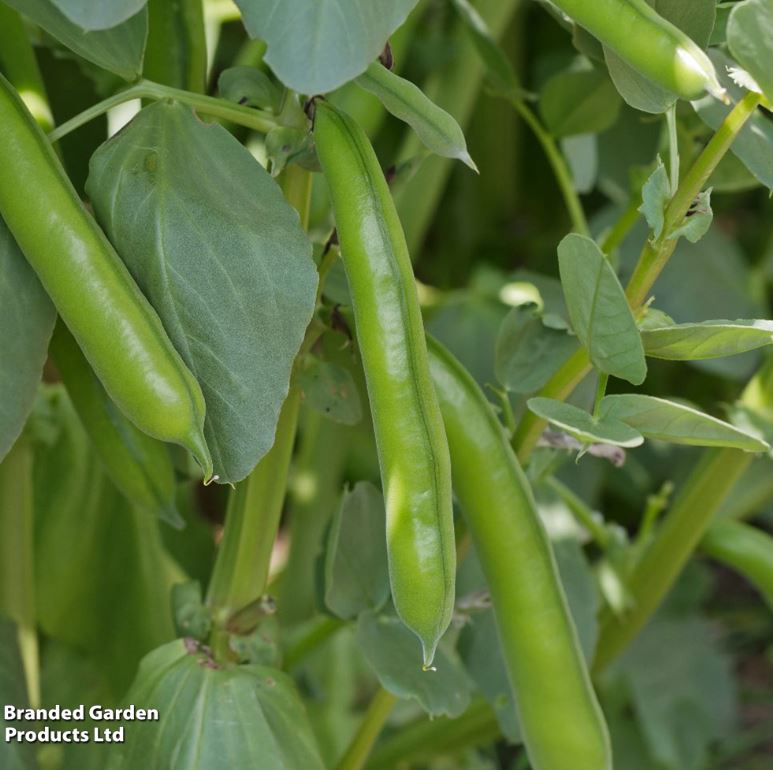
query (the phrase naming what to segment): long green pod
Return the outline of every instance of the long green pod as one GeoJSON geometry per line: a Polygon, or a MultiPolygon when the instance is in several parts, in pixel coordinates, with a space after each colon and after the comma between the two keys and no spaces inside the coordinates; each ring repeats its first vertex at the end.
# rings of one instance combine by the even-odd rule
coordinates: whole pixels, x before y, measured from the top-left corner
{"type": "Polygon", "coordinates": [[[137,506],[158,516],[177,528],[184,523],[175,504],[176,487],[174,469],[168,449],[164,444],[140,431],[120,412],[110,399],[72,336],[60,320],[54,331],[50,347],[50,352],[77,413],[109,477],[122,493],[137,506]]]}
{"type": "Polygon", "coordinates": [[[357,335],[362,357],[374,426],[387,513],[387,541],[393,600],[401,620],[421,638],[425,667],[431,663],[439,639],[449,625],[453,609],[455,577],[455,558],[450,461],[442,419],[430,376],[422,320],[410,260],[401,224],[378,160],[364,132],[350,117],[323,101],[317,101],[314,130],[318,155],[331,192],[341,250],[351,291],[357,335]]]}
{"type": "Polygon", "coordinates": [[[530,487],[494,411],[470,375],[434,339],[429,341],[430,368],[442,411],[451,453],[454,489],[466,519],[490,589],[503,654],[517,705],[522,731],[532,768],[539,770],[606,770],[612,767],[611,752],[605,720],[594,693],[548,539],[538,515],[530,487]]]}
{"type": "Polygon", "coordinates": [[[753,526],[732,520],[721,520],[713,523],[700,544],[703,552],[747,578],[762,594],[769,606],[773,609],[773,536],[753,526]]]}
{"type": "Polygon", "coordinates": [[[686,99],[697,99],[705,90],[719,96],[722,92],[713,64],[704,51],[687,35],[660,15],[644,0],[553,0],[554,5],[583,27],[630,65],[664,88],[686,99]]]}
{"type": "Polygon", "coordinates": [[[207,61],[203,0],[148,0],[148,37],[143,62],[143,77],[158,83],[198,93],[204,93],[206,85],[207,61]]]}
{"type": "Polygon", "coordinates": [[[101,229],[83,206],[46,137],[9,83],[0,75],[0,214],[113,401],[141,430],[157,438],[179,444],[191,451],[209,479],[212,475],[212,462],[203,435],[205,404],[200,387],[172,345],[160,321],[101,229]]]}

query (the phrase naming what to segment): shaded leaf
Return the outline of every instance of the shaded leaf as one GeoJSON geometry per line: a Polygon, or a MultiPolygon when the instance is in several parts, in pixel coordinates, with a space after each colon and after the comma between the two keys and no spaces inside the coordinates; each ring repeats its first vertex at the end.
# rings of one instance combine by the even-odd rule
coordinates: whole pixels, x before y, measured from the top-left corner
{"type": "Polygon", "coordinates": [[[638,209],[644,216],[653,234],[653,239],[658,239],[663,231],[665,210],[672,196],[671,187],[667,172],[659,156],[656,167],[645,183],[642,189],[642,203],[638,209]]]}
{"type": "Polygon", "coordinates": [[[364,72],[370,62],[380,54],[391,34],[404,22],[418,0],[319,0],[311,3],[307,0],[235,0],[242,13],[244,24],[251,37],[263,39],[268,45],[265,61],[285,85],[298,92],[309,95],[329,92],[364,72]]]}
{"type": "Polygon", "coordinates": [[[496,379],[510,391],[525,394],[538,391],[577,348],[577,340],[564,331],[546,327],[533,305],[523,305],[512,309],[501,325],[496,343],[495,358],[496,379]]]}
{"type": "Polygon", "coordinates": [[[141,75],[143,58],[148,26],[147,9],[142,9],[122,23],[109,29],[90,31],[85,31],[65,16],[52,0],[3,0],[10,6],[29,18],[68,48],[85,59],[116,74],[126,80],[134,80],[141,75]]]}
{"type": "Polygon", "coordinates": [[[278,670],[259,665],[219,666],[192,640],[177,640],[153,651],[144,658],[125,701],[141,708],[154,708],[159,711],[160,721],[135,721],[126,724],[125,744],[114,744],[107,765],[108,770],[201,770],[225,766],[233,770],[286,770],[290,768],[322,770],[323,766],[301,701],[290,678],[278,670]]]}
{"type": "Polygon", "coordinates": [[[527,406],[532,412],[584,443],[602,443],[625,447],[634,447],[643,444],[643,436],[620,420],[610,416],[605,415],[598,419],[588,412],[570,404],[555,399],[541,398],[528,399],[527,406]]]}
{"type": "Polygon", "coordinates": [[[4,458],[20,434],[34,402],[56,317],[54,308],[37,277],[21,252],[4,222],[0,218],[0,330],[0,422],[0,461],[4,458]]]}
{"type": "Polygon", "coordinates": [[[470,702],[471,683],[458,661],[450,656],[441,645],[437,650],[432,669],[424,671],[415,653],[415,636],[395,615],[377,615],[369,610],[360,615],[357,625],[357,638],[363,653],[384,688],[398,697],[415,699],[429,715],[434,716],[446,715],[453,718],[462,714],[470,702]]]}
{"type": "Polygon", "coordinates": [[[461,128],[452,116],[433,102],[413,83],[388,70],[378,60],[370,64],[365,72],[356,79],[357,85],[378,97],[388,112],[411,126],[425,146],[434,153],[441,156],[460,160],[477,173],[477,168],[467,150],[466,141],[461,128]]]}
{"type": "Polygon", "coordinates": [[[745,0],[733,6],[727,25],[727,41],[732,55],[753,77],[769,102],[773,102],[773,5],[767,0],[745,0]]]}
{"type": "Polygon", "coordinates": [[[386,516],[383,497],[380,491],[370,483],[362,481],[356,484],[353,489],[345,492],[340,505],[333,517],[327,543],[325,559],[325,605],[333,612],[343,619],[351,619],[368,609],[378,610],[384,605],[390,595],[390,589],[386,545],[386,516]]]}
{"type": "Polygon", "coordinates": [[[714,320],[698,323],[690,323],[648,327],[641,332],[646,355],[667,360],[702,360],[735,355],[762,347],[773,343],[773,321],[763,320],[739,320],[733,321],[714,320]]]}
{"type": "Polygon", "coordinates": [[[585,71],[566,71],[552,77],[545,85],[540,94],[539,109],[549,131],[556,137],[563,137],[577,134],[598,133],[612,126],[618,118],[621,101],[606,73],[601,70],[592,69],[585,71]]]}
{"type": "Polygon", "coordinates": [[[613,269],[595,242],[587,237],[571,233],[563,239],[558,247],[559,267],[562,286],[574,331],[589,354],[592,363],[601,371],[626,380],[636,385],[641,384],[646,376],[646,364],[639,331],[621,285],[613,269]]]}
{"type": "Polygon", "coordinates": [[[107,29],[117,26],[136,14],[147,4],[147,0],[52,0],[53,4],[73,23],[82,29],[90,31],[107,29]]]}
{"type": "Polygon", "coordinates": [[[711,206],[711,188],[700,193],[694,201],[687,215],[681,224],[668,234],[668,240],[684,237],[692,243],[697,243],[706,233],[710,227],[713,220],[713,212],[711,206]]]}
{"type": "Polygon", "coordinates": [[[202,124],[190,109],[179,104],[159,102],[141,111],[131,124],[97,151],[93,158],[87,188],[99,218],[142,290],[157,310],[172,341],[200,383],[206,402],[205,436],[221,483],[243,480],[273,443],[279,410],[288,392],[290,371],[314,307],[317,276],[311,257],[311,244],[301,228],[297,213],[285,200],[278,186],[242,145],[221,126],[202,124]]]}
{"type": "Polygon", "coordinates": [[[598,170],[598,161],[597,138],[595,134],[578,134],[561,139],[560,144],[561,150],[567,160],[572,176],[572,180],[578,193],[587,194],[594,188],[598,170]]]}
{"type": "Polygon", "coordinates": [[[768,449],[767,443],[723,421],[683,404],[651,396],[635,394],[608,395],[601,401],[601,413],[604,417],[620,420],[634,428],[646,437],[678,444],[739,448],[745,451],[758,452],[768,449]]]}
{"type": "Polygon", "coordinates": [[[362,406],[358,389],[349,370],[335,363],[309,357],[298,378],[298,384],[302,387],[304,403],[329,419],[347,425],[357,425],[362,419],[362,406]]]}
{"type": "Polygon", "coordinates": [[[236,66],[223,70],[218,79],[218,90],[221,97],[236,103],[264,109],[274,109],[278,107],[281,94],[279,90],[264,72],[254,67],[244,66],[236,66]]]}

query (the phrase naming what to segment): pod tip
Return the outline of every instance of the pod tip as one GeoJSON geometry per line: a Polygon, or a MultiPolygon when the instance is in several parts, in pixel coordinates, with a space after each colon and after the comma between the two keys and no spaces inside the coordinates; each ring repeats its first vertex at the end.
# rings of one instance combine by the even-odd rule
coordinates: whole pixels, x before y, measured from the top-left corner
{"type": "Polygon", "coordinates": [[[203,434],[203,431],[199,429],[192,432],[184,446],[188,449],[202,470],[204,475],[204,485],[208,485],[219,478],[213,472],[213,464],[210,452],[203,434]]]}
{"type": "Polygon", "coordinates": [[[436,640],[429,646],[423,638],[421,642],[422,646],[423,659],[422,670],[425,671],[436,671],[436,668],[432,664],[434,660],[438,642],[436,640]]]}

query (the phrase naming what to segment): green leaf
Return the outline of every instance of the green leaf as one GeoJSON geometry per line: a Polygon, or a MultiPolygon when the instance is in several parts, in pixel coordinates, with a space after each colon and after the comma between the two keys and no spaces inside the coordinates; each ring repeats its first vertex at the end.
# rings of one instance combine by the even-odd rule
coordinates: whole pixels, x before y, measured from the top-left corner
{"type": "Polygon", "coordinates": [[[569,166],[574,186],[579,193],[585,194],[591,192],[596,183],[598,168],[598,159],[597,138],[595,134],[579,134],[564,138],[560,142],[561,150],[569,166]]]}
{"type": "Polygon", "coordinates": [[[116,694],[122,694],[134,675],[139,659],[151,649],[174,637],[168,591],[182,577],[164,551],[155,517],[133,508],[105,476],[64,390],[59,386],[47,388],[31,420],[39,436],[48,436],[35,444],[34,469],[36,545],[35,549],[37,614],[39,625],[47,635],[90,653],[99,664],[116,694]],[[50,423],[49,431],[36,423],[50,423]]]}
{"type": "Polygon", "coordinates": [[[264,40],[268,46],[265,61],[284,84],[297,92],[309,95],[327,93],[363,73],[367,67],[381,52],[391,34],[404,22],[418,0],[318,0],[311,4],[306,0],[285,0],[279,4],[274,0],[236,0],[249,36],[264,40]]]}
{"type": "MultiPolygon", "coordinates": [[[[23,664],[18,645],[16,624],[0,615],[0,703],[14,706],[18,708],[28,708],[29,704],[23,664]]],[[[0,766],[5,770],[36,770],[35,745],[27,742],[17,742],[8,738],[6,732],[8,728],[24,729],[24,723],[16,722],[6,722],[3,716],[1,721],[4,739],[0,743],[0,766]]]]}
{"type": "Polygon", "coordinates": [[[344,619],[351,619],[368,609],[379,610],[389,598],[390,589],[386,545],[386,517],[383,497],[380,491],[370,483],[362,481],[356,484],[352,490],[345,492],[340,505],[333,517],[327,543],[325,559],[325,603],[329,610],[344,619]]]}
{"type": "Polygon", "coordinates": [[[735,355],[759,348],[773,343],[773,321],[763,320],[739,320],[733,321],[714,320],[698,323],[676,324],[642,329],[642,337],[646,355],[667,360],[702,360],[735,355]]]}
{"type": "Polygon", "coordinates": [[[692,204],[688,213],[682,223],[669,233],[668,240],[684,237],[692,243],[697,243],[707,232],[713,220],[713,212],[711,206],[711,188],[700,193],[692,204]]]}
{"type": "Polygon", "coordinates": [[[223,70],[218,79],[218,90],[221,97],[233,102],[263,109],[278,109],[281,96],[280,90],[263,71],[250,66],[236,66],[223,70]]]}
{"type": "Polygon", "coordinates": [[[527,406],[532,412],[584,443],[601,443],[630,448],[643,444],[643,436],[623,422],[610,416],[604,416],[598,419],[589,413],[573,405],[554,399],[538,397],[527,400],[527,406]]]}
{"type": "Polygon", "coordinates": [[[581,342],[588,351],[592,363],[601,371],[628,381],[637,386],[645,380],[647,370],[640,335],[622,287],[613,269],[597,245],[590,238],[576,234],[570,234],[563,239],[558,247],[559,267],[562,285],[573,328],[581,342]]]}
{"type": "Polygon", "coordinates": [[[133,80],[141,76],[148,24],[147,11],[145,7],[122,23],[106,30],[85,31],[71,21],[63,14],[52,0],[4,0],[6,4],[23,14],[79,56],[127,80],[133,80]]]}
{"type": "MultiPolygon", "coordinates": [[[[654,83],[625,62],[613,51],[605,46],[604,53],[610,75],[617,89],[626,102],[636,109],[656,114],[665,112],[677,100],[678,96],[654,83]]],[[[686,33],[703,48],[707,45],[713,29],[716,11],[716,0],[647,0],[657,13],[686,33]]]]}
{"type": "Polygon", "coordinates": [[[452,116],[433,102],[413,83],[397,75],[382,65],[378,60],[370,64],[365,73],[356,78],[357,85],[378,97],[388,112],[412,127],[424,145],[432,152],[441,156],[460,160],[477,173],[477,168],[467,150],[466,141],[461,128],[452,116]]]}
{"type": "Polygon", "coordinates": [[[314,308],[317,276],[311,257],[311,244],[301,227],[297,213],[285,200],[278,186],[242,145],[221,126],[203,124],[190,109],[179,104],[159,102],[142,110],[126,128],[97,151],[92,159],[87,188],[99,218],[142,290],[157,310],[176,347],[201,384],[207,406],[205,434],[221,482],[235,482],[244,478],[273,444],[279,410],[287,394],[291,368],[314,308]]]}
{"type": "Polygon", "coordinates": [[[134,721],[125,724],[125,744],[114,744],[107,765],[108,770],[211,770],[215,768],[277,770],[297,769],[324,770],[301,700],[290,677],[275,669],[258,665],[220,666],[211,659],[204,648],[191,640],[178,640],[153,651],[142,661],[139,672],[125,700],[139,708],[154,708],[159,711],[160,721],[134,721]]]}
{"type": "Polygon", "coordinates": [[[488,77],[495,91],[505,94],[518,94],[520,90],[519,80],[508,58],[491,33],[485,21],[474,7],[466,0],[451,0],[487,69],[488,77]]]}
{"type": "Polygon", "coordinates": [[[288,164],[295,163],[305,168],[319,171],[319,166],[310,132],[296,128],[284,126],[277,126],[269,131],[265,139],[265,147],[268,163],[268,167],[273,177],[277,177],[288,164]]]}
{"type": "Polygon", "coordinates": [[[526,394],[535,392],[541,388],[559,368],[577,349],[577,340],[564,331],[547,327],[533,305],[523,305],[512,309],[502,323],[497,337],[495,355],[495,368],[497,379],[511,392],[526,394]]]}
{"type": "Polygon", "coordinates": [[[56,317],[54,308],[37,277],[21,252],[4,222],[0,218],[0,330],[0,362],[0,461],[4,458],[20,434],[34,402],[56,317]]]}
{"type": "Polygon", "coordinates": [[[177,584],[172,587],[171,596],[172,610],[176,633],[181,637],[191,637],[201,641],[206,640],[212,628],[212,620],[210,612],[203,603],[201,585],[197,580],[177,584]]]}
{"type": "Polygon", "coordinates": [[[360,614],[357,625],[357,638],[363,653],[384,688],[398,697],[416,700],[431,717],[445,715],[452,718],[459,716],[465,711],[470,701],[471,684],[460,663],[441,646],[437,650],[432,669],[424,671],[415,651],[415,636],[395,615],[378,615],[371,611],[360,614]]]}
{"type": "MultiPolygon", "coordinates": [[[[769,118],[758,109],[746,123],[732,143],[731,150],[763,186],[773,189],[773,124],[769,118]]],[[[711,128],[716,131],[732,108],[708,95],[692,103],[694,108],[703,121],[711,128]]],[[[720,83],[726,90],[734,103],[744,96],[745,90],[734,83],[727,72],[727,68],[733,66],[733,61],[718,49],[711,49],[708,54],[714,64],[720,83]]]]}
{"type": "Polygon", "coordinates": [[[566,71],[552,77],[545,85],[541,92],[539,106],[541,114],[549,131],[557,138],[578,134],[599,133],[612,126],[616,121],[620,110],[621,102],[607,74],[601,70],[593,69],[585,71],[566,71]]]}
{"type": "Polygon", "coordinates": [[[129,19],[143,9],[147,3],[147,0],[52,0],[53,4],[74,24],[86,31],[102,30],[114,27],[129,19]]]}
{"type": "Polygon", "coordinates": [[[745,451],[760,452],[769,449],[767,443],[725,422],[686,405],[651,396],[635,394],[605,396],[601,403],[601,413],[604,417],[620,420],[638,431],[646,437],[677,444],[738,448],[745,451]]]}
{"type": "Polygon", "coordinates": [[[732,55],[753,77],[769,102],[773,102],[773,7],[769,0],[745,0],[733,6],[727,26],[727,41],[732,55]]]}
{"type": "Polygon", "coordinates": [[[308,357],[298,377],[298,382],[303,392],[304,403],[329,419],[345,425],[356,425],[362,420],[362,406],[358,389],[349,370],[333,362],[324,361],[314,357],[308,357]]]}
{"type": "Polygon", "coordinates": [[[667,171],[659,156],[656,167],[645,183],[642,189],[642,203],[638,209],[644,216],[653,234],[653,239],[658,239],[663,231],[665,210],[672,196],[671,187],[667,171]]]}

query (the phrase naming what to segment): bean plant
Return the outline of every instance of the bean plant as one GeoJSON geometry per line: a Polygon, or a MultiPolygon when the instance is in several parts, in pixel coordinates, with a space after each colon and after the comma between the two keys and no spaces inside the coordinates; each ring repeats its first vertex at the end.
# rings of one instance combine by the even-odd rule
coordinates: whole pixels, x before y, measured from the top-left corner
{"type": "Polygon", "coordinates": [[[773,3],[769,0],[284,0],[0,0],[0,699],[4,708],[0,768],[8,770],[760,770],[773,762],[773,350],[769,287],[773,279],[773,3]]]}

